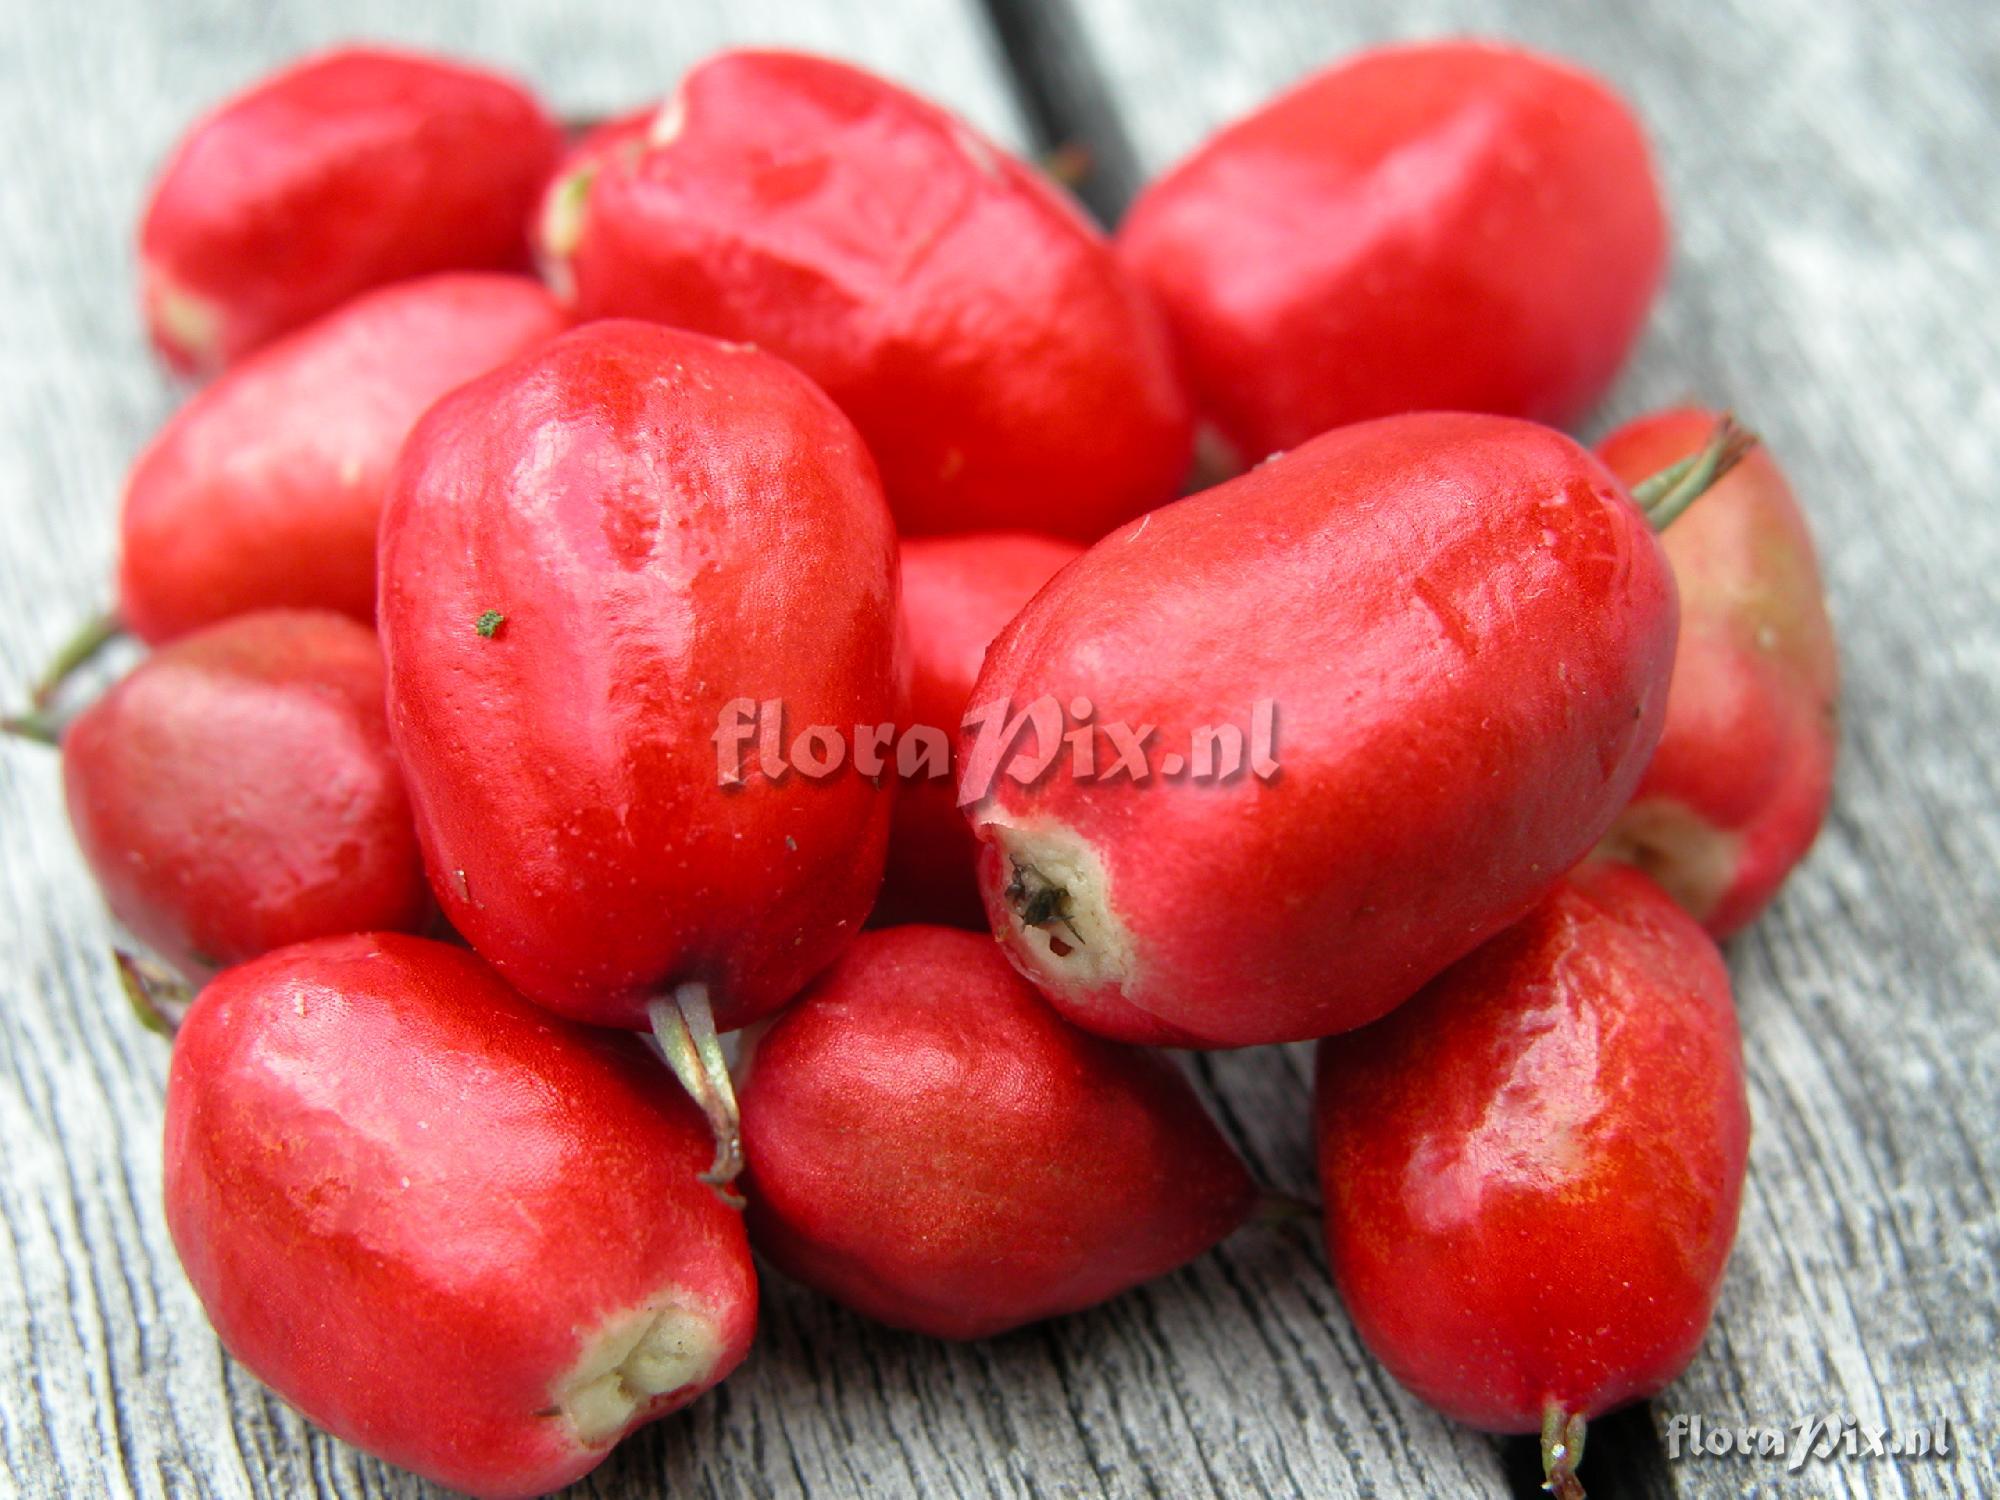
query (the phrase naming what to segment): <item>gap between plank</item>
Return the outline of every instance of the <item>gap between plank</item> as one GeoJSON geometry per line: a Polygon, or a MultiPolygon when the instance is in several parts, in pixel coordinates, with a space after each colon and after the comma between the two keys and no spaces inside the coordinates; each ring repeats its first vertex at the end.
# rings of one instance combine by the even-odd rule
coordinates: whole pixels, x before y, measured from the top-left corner
{"type": "Polygon", "coordinates": [[[1037,152],[1044,155],[1064,147],[1079,147],[1087,154],[1088,172],[1072,191],[1105,228],[1114,227],[1141,183],[1137,158],[1095,59],[1067,0],[978,0],[1001,49],[1010,83],[1032,132],[1037,152]]]}

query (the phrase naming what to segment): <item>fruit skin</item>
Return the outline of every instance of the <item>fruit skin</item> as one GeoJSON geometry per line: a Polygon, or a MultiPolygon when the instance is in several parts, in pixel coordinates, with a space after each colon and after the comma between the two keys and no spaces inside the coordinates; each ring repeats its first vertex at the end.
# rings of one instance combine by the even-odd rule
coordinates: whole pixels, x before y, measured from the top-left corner
{"type": "MultiPolygon", "coordinates": [[[[1776,462],[1759,447],[1662,535],[1683,605],[1679,646],[1661,743],[1626,812],[1614,826],[1601,851],[1646,869],[1720,941],[1749,923],[1767,904],[1813,843],[1830,803],[1837,746],[1838,660],[1814,549],[1804,514],[1776,462]]],[[[1615,431],[1597,450],[1609,468],[1629,482],[1698,451],[1717,418],[1701,409],[1676,409],[1643,417],[1615,431]]]]}
{"type": "Polygon", "coordinates": [[[1657,1392],[1691,1360],[1713,1311],[1737,1222],[1750,1131],[1740,1048],[1727,974],[1711,940],[1643,874],[1603,863],[1578,871],[1521,922],[1452,968],[1378,1025],[1320,1044],[1317,1126],[1330,1264],[1361,1337],[1404,1386],[1457,1420],[1495,1432],[1535,1432],[1549,1403],[1589,1417],[1657,1392]]]}
{"type": "Polygon", "coordinates": [[[193,979],[283,945],[330,934],[423,927],[431,908],[407,796],[389,743],[381,655],[372,631],[344,617],[321,611],[270,611],[244,615],[194,633],[155,653],[74,718],[61,740],[65,793],[78,843],[112,911],[135,935],[193,979]]]}
{"type": "Polygon", "coordinates": [[[344,1440],[442,1484],[486,1497],[540,1495],[594,1469],[622,1433],[686,1404],[728,1374],[746,1354],[755,1327],[756,1283],[741,1220],[695,1177],[710,1152],[704,1122],[667,1075],[632,1039],[566,1023],[516,996],[472,953],[423,939],[373,933],[297,945],[224,973],[203,991],[177,1034],[166,1095],[165,1194],[168,1227],[189,1278],[229,1352],[309,1418],[344,1440]],[[683,1365],[654,1365],[677,1381],[592,1442],[578,1439],[570,1380],[597,1334],[643,1307],[681,1333],[683,1365]]]}
{"type": "Polygon", "coordinates": [[[235,613],[271,606],[321,606],[373,621],[376,532],[384,489],[402,443],[422,412],[448,391],[561,331],[568,320],[545,288],[524,277],[495,273],[443,273],[367,293],[244,360],[180,408],[140,457],[128,481],[121,518],[120,617],[141,638],[156,644],[235,613]]]}
{"type": "MultiPolygon", "coordinates": [[[[1030,533],[1012,532],[906,539],[901,546],[902,610],[910,672],[905,725],[932,726],[955,741],[989,643],[1052,575],[1085,550],[1077,543],[1030,533]]],[[[876,923],[920,921],[984,929],[985,917],[974,872],[977,845],[956,800],[955,778],[904,779],[896,794],[885,879],[874,917],[876,923]]]]}
{"type": "Polygon", "coordinates": [[[657,101],[643,108],[603,121],[588,130],[570,146],[545,187],[537,206],[530,236],[539,267],[546,281],[568,305],[577,295],[569,262],[583,224],[583,208],[596,177],[608,164],[635,159],[645,151],[645,142],[663,106],[657,101]]]}
{"type": "Polygon", "coordinates": [[[755,740],[745,746],[743,785],[721,785],[717,723],[732,700],[783,701],[786,751],[807,727],[893,723],[897,692],[897,589],[894,533],[869,456],[849,423],[803,375],[756,350],[653,324],[609,320],[577,329],[444,399],[415,429],[392,482],[381,533],[381,625],[389,671],[391,718],[434,888],[452,926],[527,995],[579,1020],[643,1028],[647,1003],[681,982],[707,982],[720,1030],[742,1025],[791,998],[862,923],[880,883],[894,775],[765,776],[755,740]]]}
{"type": "Polygon", "coordinates": [[[1005,963],[986,936],[941,927],[907,926],[865,932],[802,997],[758,1033],[739,1080],[752,1243],[788,1274],[883,1322],[944,1338],[976,1339],[1103,1300],[1182,1265],[1244,1223],[1258,1196],[1246,1170],[1173,1065],[1155,1052],[1105,1042],[1071,1027],[1005,963]]]}
{"type": "Polygon", "coordinates": [[[156,182],[139,231],[142,293],[149,330],[161,353],[178,369],[207,374],[372,287],[439,270],[525,268],[527,215],[561,151],[560,130],[530,91],[506,77],[444,59],[376,48],[348,47],[313,56],[265,79],[208,113],[180,140],[156,182]]]}
{"type": "Polygon", "coordinates": [[[1446,41],[1379,48],[1318,74],[1217,134],[1141,194],[1117,236],[1122,259],[1165,309],[1200,409],[1248,462],[1342,424],[1413,409],[1483,411],[1561,424],[1586,410],[1608,386],[1638,335],[1666,264],[1666,220],[1645,139],[1629,108],[1605,84],[1562,61],[1490,42],[1446,41]]]}
{"type": "Polygon", "coordinates": [[[591,183],[568,255],[543,245],[544,259],[567,267],[580,317],[637,316],[757,344],[800,366],[852,417],[874,453],[901,530],[914,534],[1025,527],[1087,541],[1176,493],[1192,459],[1192,420],[1161,319],[1098,233],[1057,189],[950,114],[887,81],[830,60],[776,52],[727,52],[692,70],[662,113],[648,151],[604,166],[591,183]]]}
{"type": "MultiPolygon", "coordinates": [[[[1492,415],[1417,414],[1343,428],[1112,534],[1057,576],[991,646],[973,703],[1089,700],[1098,729],[1100,776],[1074,777],[1068,753],[1029,786],[1003,775],[971,810],[989,918],[1010,955],[1073,1022],[1121,1040],[1217,1047],[1317,1038],[1369,1022],[1524,912],[1594,845],[1626,803],[1659,735],[1677,622],[1671,573],[1641,513],[1592,455],[1552,429],[1492,415]],[[1189,756],[1198,726],[1235,725],[1246,741],[1243,767],[1231,778],[1165,777],[1166,755],[1189,756]],[[1016,859],[1067,894],[1069,917],[1034,926],[1014,884],[1016,859]],[[1103,725],[1154,726],[1143,783],[1117,774],[1103,725]],[[1263,780],[1249,769],[1259,701],[1275,705],[1275,776],[1263,780]]],[[[961,797],[977,797],[978,749],[962,747],[961,797]]]]}

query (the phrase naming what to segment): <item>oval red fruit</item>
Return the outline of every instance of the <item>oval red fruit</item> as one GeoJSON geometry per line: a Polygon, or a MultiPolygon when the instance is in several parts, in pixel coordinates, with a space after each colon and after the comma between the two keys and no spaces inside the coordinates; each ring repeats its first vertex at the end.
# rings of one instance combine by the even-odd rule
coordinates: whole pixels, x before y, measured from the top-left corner
{"type": "Polygon", "coordinates": [[[559,332],[567,320],[544,288],[523,276],[450,272],[366,294],[245,360],[178,410],[139,458],[128,480],[121,519],[120,617],[128,629],[154,644],[249,608],[321,606],[373,621],[377,527],[389,471],[416,419],[444,393],[559,332]]]}
{"type": "Polygon", "coordinates": [[[684,1405],[724,1378],[744,1357],[754,1330],[757,1287],[741,1220],[696,1178],[709,1153],[702,1117],[631,1039],[575,1026],[526,1003],[468,951],[413,938],[369,934],[298,945],[224,973],[203,991],[177,1034],[166,1096],[165,1191],[168,1226],[188,1276],[229,1352],[313,1421],[368,1452],[453,1488],[488,1497],[542,1495],[587,1474],[629,1430],[684,1405]]]}
{"type": "Polygon", "coordinates": [[[768,355],[658,325],[607,320],[578,329],[444,399],[413,432],[392,485],[381,534],[381,616],[395,733],[436,893],[454,926],[526,994],[568,1015],[603,1024],[646,1027],[648,1005],[682,982],[706,983],[722,1030],[743,1024],[790,998],[861,925],[880,881],[893,778],[863,774],[844,754],[855,727],[893,721],[897,689],[895,539],[873,467],[855,430],[806,378],[768,355]],[[844,760],[830,775],[814,776],[792,763],[798,737],[818,727],[836,732],[844,760]]]}
{"type": "Polygon", "coordinates": [[[579,317],[636,316],[759,344],[810,374],[856,423],[874,453],[900,527],[910,534],[1023,527],[1087,540],[1175,494],[1191,462],[1191,419],[1159,318],[1098,233],[1055,188],[947,112],[888,82],[840,63],[790,53],[726,53],[694,69],[656,120],[646,150],[591,164],[568,243],[543,242],[542,255],[574,289],[579,317]]]}
{"type": "MultiPolygon", "coordinates": [[[[1052,575],[1084,550],[1078,543],[1027,533],[978,533],[965,535],[906,539],[901,546],[902,611],[909,661],[906,725],[936,730],[948,744],[955,742],[989,643],[1052,575]]],[[[885,878],[875,914],[877,923],[921,921],[983,928],[984,916],[974,871],[977,844],[956,801],[956,777],[906,779],[897,791],[885,878]]]]}
{"type": "Polygon", "coordinates": [[[631,162],[645,152],[647,139],[663,106],[657,103],[596,124],[571,145],[541,194],[531,231],[531,239],[543,276],[566,303],[574,302],[576,291],[569,263],[582,229],[584,206],[597,176],[608,165],[631,162]]]}
{"type": "MultiPolygon", "coordinates": [[[[1752,451],[1662,535],[1679,586],[1682,624],[1662,740],[1629,808],[1620,816],[1601,850],[1645,869],[1719,940],[1739,930],[1761,911],[1812,844],[1830,803],[1837,746],[1838,661],[1813,545],[1804,515],[1776,462],[1761,448],[1752,451]]],[[[1629,483],[1694,454],[1714,428],[1714,414],[1687,408],[1643,417],[1617,430],[1598,449],[1605,463],[1629,483]]]]}
{"type": "Polygon", "coordinates": [[[410,809],[387,735],[382,657],[370,629],[324,612],[272,611],[240,616],[189,636],[153,654],[74,719],[61,739],[66,800],[79,845],[114,914],[142,940],[193,978],[289,943],[330,934],[422,926],[431,911],[410,809]]]}
{"type": "Polygon", "coordinates": [[[1592,865],[1561,886],[1520,923],[1460,962],[1380,1024],[1321,1044],[1318,1075],[1318,1139],[1332,1272],[1363,1339],[1402,1384],[1452,1417],[1488,1431],[1533,1432],[1551,1409],[1585,1418],[1657,1392],[1688,1364],[1710,1320],[1736,1228],[1750,1126],[1729,977],[1711,940],[1643,875],[1614,865],[1592,865]]]}
{"type": "Polygon", "coordinates": [[[1182,1076],[1160,1054],[1107,1042],[1074,1029],[1012,971],[984,935],[919,925],[867,932],[753,1043],[740,1084],[752,1242],[786,1272],[880,1321],[946,1338],[976,1338],[1093,1304],[1181,1266],[1242,1224],[1255,1204],[1256,1188],[1182,1076]]]}
{"type": "MultiPolygon", "coordinates": [[[[982,849],[980,882],[995,929],[1018,965],[1078,1024],[1127,1040],[1222,1046],[1316,1038],[1368,1022],[1522,913],[1592,847],[1627,801],[1659,735],[1676,628],[1672,575],[1644,517],[1598,461],[1557,431],[1502,417],[1429,414],[1352,425],[1114,532],[1059,574],[992,645],[972,703],[1021,713],[1041,704],[1095,750],[1092,774],[1079,774],[1068,733],[1044,773],[965,744],[963,784],[982,849]]],[[[1015,749],[1052,751],[1043,732],[1030,728],[1015,749]]]]}
{"type": "Polygon", "coordinates": [[[1602,82],[1560,61],[1511,47],[1475,42],[1432,42],[1381,48],[1318,74],[1219,133],[1141,194],[1118,234],[1122,257],[1164,307],[1202,412],[1249,462],[1344,423],[1416,409],[1484,411],[1560,423],[1583,412],[1608,386],[1637,336],[1662,277],[1666,247],[1664,212],[1646,143],[1631,110],[1602,82]]]}
{"type": "Polygon", "coordinates": [[[160,351],[179,368],[209,373],[364,291],[403,278],[442,270],[518,268],[527,264],[527,217],[561,150],[560,132],[531,92],[510,79],[444,59],[372,48],[344,48],[310,58],[261,81],[204,116],[178,143],[153,188],[140,231],[142,290],[148,326],[160,351]]]}

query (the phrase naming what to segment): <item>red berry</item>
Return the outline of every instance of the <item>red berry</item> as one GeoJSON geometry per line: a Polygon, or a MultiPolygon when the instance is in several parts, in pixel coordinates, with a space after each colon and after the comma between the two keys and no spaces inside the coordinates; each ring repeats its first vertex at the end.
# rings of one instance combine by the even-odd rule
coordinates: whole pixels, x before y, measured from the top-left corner
{"type": "Polygon", "coordinates": [[[1364,1341],[1405,1386],[1452,1417],[1488,1431],[1533,1432],[1549,1417],[1588,1418],[1658,1391],[1688,1364],[1711,1317],[1736,1227],[1750,1127],[1729,978],[1711,940],[1655,886],[1636,871],[1599,863],[1571,877],[1523,920],[1452,968],[1380,1024],[1321,1044],[1318,1077],[1318,1134],[1329,1256],[1336,1281],[1364,1341]]]}
{"type": "Polygon", "coordinates": [[[595,125],[570,147],[543,191],[536,210],[531,237],[544,276],[566,303],[574,301],[576,291],[569,261],[581,233],[585,205],[596,178],[607,166],[631,163],[645,153],[647,138],[663,106],[657,103],[595,125]]]}
{"type": "Polygon", "coordinates": [[[1098,1040],[1070,1026],[1012,971],[984,935],[920,925],[868,932],[753,1044],[740,1086],[752,1241],[785,1271],[875,1319],[941,1337],[974,1339],[1101,1301],[1186,1263],[1244,1223],[1257,1197],[1246,1171],[1173,1065],[1156,1053],[1098,1040]]]}
{"type": "Polygon", "coordinates": [[[840,63],[788,53],[726,53],[694,69],[656,120],[644,149],[587,163],[578,212],[541,250],[583,317],[637,316],[757,344],[799,365],[844,409],[870,445],[901,529],[912,534],[1023,527],[1087,540],[1175,494],[1191,462],[1191,419],[1160,320],[1100,235],[1056,189],[949,113],[890,83],[840,63]]]}
{"type": "Polygon", "coordinates": [[[560,132],[532,94],[514,81],[443,59],[375,49],[347,48],[322,54],[273,75],[210,112],[179,142],[154,187],[139,234],[145,312],[155,343],[174,365],[208,374],[363,291],[407,277],[449,269],[512,269],[527,263],[527,217],[560,152],[560,132]]]}
{"type": "Polygon", "coordinates": [[[689,1403],[742,1361],[755,1327],[756,1283],[741,1220],[696,1179],[709,1151],[701,1118],[635,1042],[561,1021],[518,997],[470,952],[419,939],[382,934],[328,939],[283,950],[220,975],[198,998],[177,1036],[167,1091],[165,1190],[168,1226],[188,1276],[229,1352],[317,1424],[368,1452],[453,1488],[491,1497],[541,1495],[590,1472],[627,1431],[689,1403]]]}
{"type": "Polygon", "coordinates": [[[156,643],[232,614],[268,606],[323,606],[373,621],[376,536],[382,499],[396,455],[417,418],[444,393],[559,332],[567,321],[545,289],[521,276],[461,272],[416,280],[364,295],[244,360],[176,413],[139,458],[128,481],[121,522],[120,617],[137,636],[156,643]]]}
{"type": "Polygon", "coordinates": [[[1636,338],[1661,279],[1666,247],[1664,213],[1643,133],[1626,104],[1602,82],[1562,62],[1514,48],[1470,41],[1383,47],[1316,75],[1215,136],[1141,195],[1118,234],[1123,258],[1165,309],[1202,411],[1249,462],[1341,424],[1416,409],[1485,411],[1560,423],[1581,413],[1606,389],[1636,338]]]}
{"type": "Polygon", "coordinates": [[[893,721],[897,686],[895,540],[871,461],[851,425],[803,375],[758,351],[651,324],[610,320],[582,327],[445,398],[416,427],[391,486],[381,536],[381,617],[395,733],[436,893],[453,925],[528,996],[580,1020],[644,1028],[653,1003],[686,982],[707,985],[720,1028],[737,1027],[783,1003],[834,956],[870,910],[882,869],[893,780],[842,767],[816,779],[790,763],[795,738],[816,725],[839,732],[893,721]],[[742,784],[724,785],[720,729],[732,702],[783,704],[777,776],[766,776],[754,728],[741,747],[742,784]]]}
{"type": "Polygon", "coordinates": [[[409,805],[388,741],[381,653],[371,630],[325,612],[272,611],[239,616],[181,639],[151,656],[74,719],[61,739],[65,790],[78,842],[114,914],[141,939],[192,977],[307,938],[377,929],[420,928],[431,912],[409,805]]]}
{"type": "MultiPolygon", "coordinates": [[[[1077,543],[1026,533],[979,533],[960,536],[906,539],[901,546],[902,611],[909,656],[908,725],[933,728],[954,742],[989,643],[1055,572],[1084,551],[1077,543]]],[[[884,885],[875,916],[878,922],[926,921],[983,928],[985,919],[974,873],[977,845],[956,800],[955,777],[905,779],[897,792],[884,885]]]]}
{"type": "MultiPolygon", "coordinates": [[[[1813,843],[1830,802],[1837,743],[1838,661],[1807,521],[1775,461],[1762,449],[1752,451],[1662,535],[1679,586],[1682,622],[1662,741],[1627,810],[1613,827],[1602,851],[1646,869],[1719,940],[1744,926],[1761,911],[1813,843]]],[[[1598,450],[1608,466],[1630,483],[1696,452],[1715,427],[1714,414],[1684,408],[1639,419],[1615,432],[1598,450]]]]}
{"type": "MultiPolygon", "coordinates": [[[[972,702],[1059,706],[1071,725],[1079,698],[1091,709],[1097,774],[1080,777],[1068,745],[1045,775],[1024,785],[1001,768],[973,815],[988,911],[1012,958],[1076,1024],[1126,1040],[1221,1046],[1314,1038],[1367,1023],[1524,912],[1594,845],[1626,803],[1659,735],[1676,628],[1672,576],[1644,517],[1598,461],[1558,432],[1511,418],[1431,413],[1341,428],[1218,488],[1169,506],[1110,535],[1054,578],[992,645],[972,702]],[[1108,727],[1152,732],[1134,776],[1108,727]],[[1209,776],[1196,775],[1206,728],[1234,735],[1235,761],[1210,739],[1209,776]],[[1260,720],[1270,732],[1268,777],[1255,768],[1260,720]]],[[[967,743],[963,791],[975,795],[992,766],[967,743]]],[[[1018,748],[1048,747],[1031,731],[1018,748]]]]}

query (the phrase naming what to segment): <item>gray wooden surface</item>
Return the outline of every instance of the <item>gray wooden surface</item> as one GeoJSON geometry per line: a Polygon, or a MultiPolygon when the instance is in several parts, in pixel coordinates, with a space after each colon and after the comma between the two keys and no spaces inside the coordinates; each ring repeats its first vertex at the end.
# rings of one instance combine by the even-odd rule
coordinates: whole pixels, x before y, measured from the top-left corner
{"type": "MultiPolygon", "coordinates": [[[[13,696],[69,624],[104,596],[123,467],[178,394],[146,357],[132,305],[129,236],[148,171],[187,115],[244,78],[308,46],[346,35],[398,38],[480,54],[533,75],[568,113],[604,112],[663,91],[686,64],[724,41],[781,41],[857,57],[945,97],[1014,145],[1083,133],[1100,167],[1085,194],[1104,213],[1209,128],[1325,58],[1387,36],[1483,29],[1572,53],[1618,80],[1648,115],[1678,214],[1674,280],[1639,359],[1592,427],[1681,396],[1736,403],[1791,469],[1821,536],[1847,673],[1845,750],[1835,813],[1815,855],[1768,918],[1733,947],[1757,1128],[1741,1237],[1714,1336],[1690,1372],[1656,1405],[1603,1424],[1588,1463],[1596,1495],[2000,1494],[2000,1207],[2000,755],[2000,477],[1994,260],[2000,252],[2000,13],[1981,0],[1924,8],[1871,0],[1690,5],[1168,0],[875,0],[442,0],[419,9],[385,0],[9,0],[0,19],[0,691],[13,696]],[[1659,1436],[1671,1411],[1738,1425],[1836,1412],[1891,1426],[1951,1418],[1955,1458],[1905,1464],[1666,1460],[1659,1436]]],[[[583,1490],[596,1495],[1363,1495],[1532,1493],[1523,1450],[1451,1428],[1372,1368],[1335,1302],[1311,1231],[1248,1232],[1190,1270],[1091,1313],[970,1348],[883,1332],[769,1276],[760,1348],[721,1391],[628,1444],[583,1490]]],[[[0,746],[0,1488],[28,1495],[419,1496],[425,1487],[315,1433],[222,1356],[172,1258],[160,1214],[157,1148],[164,1049],[124,1018],[105,956],[111,934],[70,845],[52,756],[0,746]]],[[[1311,1190],[1303,1048],[1204,1058],[1196,1068],[1256,1169],[1281,1188],[1311,1190]]]]}

